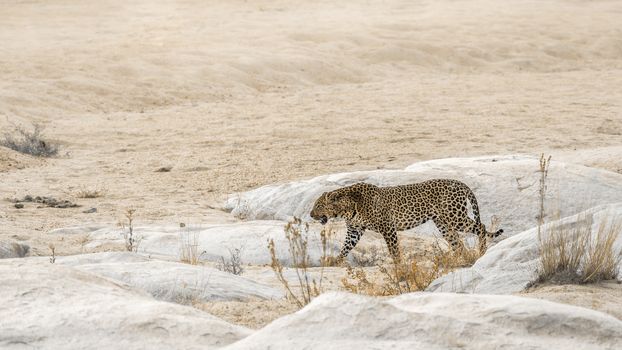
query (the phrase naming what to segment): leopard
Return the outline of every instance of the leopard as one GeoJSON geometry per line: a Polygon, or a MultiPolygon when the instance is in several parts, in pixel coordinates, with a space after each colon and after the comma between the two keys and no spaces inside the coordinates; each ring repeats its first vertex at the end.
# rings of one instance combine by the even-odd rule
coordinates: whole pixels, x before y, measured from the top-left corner
{"type": "Polygon", "coordinates": [[[412,229],[431,220],[454,251],[465,249],[458,233],[473,233],[478,237],[480,256],[487,250],[487,238],[499,237],[504,231],[500,229],[494,232],[488,232],[480,217],[478,202],[471,188],[463,182],[452,179],[432,179],[422,182],[397,186],[381,187],[369,183],[361,182],[321,194],[316,200],[310,213],[310,217],[324,225],[329,219],[338,218],[345,220],[347,230],[346,237],[339,254],[335,260],[335,264],[342,264],[367,229],[382,234],[394,262],[400,262],[401,258],[397,232],[412,229]],[[474,218],[468,216],[468,206],[470,202],[474,218]]]}

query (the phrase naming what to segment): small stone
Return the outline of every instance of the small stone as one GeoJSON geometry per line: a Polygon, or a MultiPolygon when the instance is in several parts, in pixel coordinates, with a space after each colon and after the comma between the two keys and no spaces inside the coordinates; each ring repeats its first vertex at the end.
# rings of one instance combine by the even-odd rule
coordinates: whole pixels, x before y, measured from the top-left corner
{"type": "Polygon", "coordinates": [[[83,211],[83,213],[95,213],[97,212],[97,208],[93,208],[95,207],[88,209],[83,211]]]}
{"type": "Polygon", "coordinates": [[[67,200],[57,201],[56,199],[53,204],[49,205],[50,206],[56,208],[69,208],[78,207],[78,205],[67,200]]]}
{"type": "Polygon", "coordinates": [[[156,170],[156,172],[170,172],[172,170],[172,166],[167,166],[165,167],[161,167],[156,170]]]}
{"type": "Polygon", "coordinates": [[[24,208],[24,205],[21,203],[16,203],[14,204],[15,208],[20,209],[24,208]]]}

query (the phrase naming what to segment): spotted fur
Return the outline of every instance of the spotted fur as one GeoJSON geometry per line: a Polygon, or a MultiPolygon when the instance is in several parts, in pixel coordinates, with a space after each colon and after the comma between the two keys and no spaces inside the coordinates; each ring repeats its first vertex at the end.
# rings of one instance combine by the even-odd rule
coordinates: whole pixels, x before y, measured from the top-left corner
{"type": "Polygon", "coordinates": [[[448,179],[434,179],[419,183],[390,187],[380,187],[366,183],[359,183],[329,192],[325,192],[317,199],[311,212],[311,217],[325,224],[330,218],[339,217],[345,219],[347,226],[347,236],[337,260],[343,260],[356,245],[367,228],[383,235],[393,259],[399,260],[400,255],[397,235],[397,231],[407,230],[432,220],[453,249],[460,249],[462,245],[457,232],[472,232],[478,236],[480,253],[484,253],[486,249],[486,237],[498,237],[504,230],[499,230],[493,233],[486,231],[485,225],[481,223],[479,209],[475,196],[470,188],[460,181],[448,179]],[[474,219],[468,217],[468,206],[469,202],[472,208],[474,219]]]}

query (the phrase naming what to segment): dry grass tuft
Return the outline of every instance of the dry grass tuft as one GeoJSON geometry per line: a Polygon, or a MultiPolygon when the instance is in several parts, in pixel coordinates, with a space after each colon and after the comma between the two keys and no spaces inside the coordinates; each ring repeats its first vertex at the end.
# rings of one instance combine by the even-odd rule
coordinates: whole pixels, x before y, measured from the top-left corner
{"type": "Polygon", "coordinates": [[[572,227],[566,227],[569,225],[560,225],[550,229],[540,236],[540,265],[537,278],[531,285],[548,282],[557,284],[576,283],[594,283],[599,281],[615,279],[619,273],[618,267],[622,259],[622,253],[615,254],[614,243],[622,230],[622,220],[616,219],[611,220],[605,219],[601,222],[595,236],[592,231],[593,220],[587,217],[582,219],[572,227]]]}
{"type": "Polygon", "coordinates": [[[102,197],[106,194],[106,190],[99,188],[92,188],[90,189],[85,187],[81,187],[75,194],[75,197],[78,198],[89,199],[102,197]]]}
{"type": "Polygon", "coordinates": [[[622,220],[618,218],[611,220],[603,220],[600,225],[595,239],[592,244],[588,247],[587,252],[586,260],[582,271],[583,283],[592,283],[603,280],[615,279],[619,273],[619,267],[622,260],[622,251],[615,253],[614,244],[620,235],[622,228],[622,220]]]}
{"type": "Polygon", "coordinates": [[[277,257],[274,240],[270,239],[267,244],[271,255],[271,267],[286,291],[288,299],[294,302],[297,306],[301,308],[310,303],[312,299],[322,293],[323,289],[322,286],[324,267],[331,263],[328,257],[328,251],[329,243],[332,238],[334,233],[330,226],[324,227],[320,234],[322,249],[320,276],[318,282],[310,276],[309,268],[311,265],[310,258],[308,254],[308,247],[309,227],[308,223],[303,223],[299,218],[295,218],[286,225],[284,229],[286,238],[288,242],[288,248],[296,278],[294,285],[290,285],[290,283],[284,274],[285,268],[277,257]]]}
{"type": "Polygon", "coordinates": [[[366,269],[347,267],[347,276],[341,281],[344,288],[353,293],[377,296],[387,296],[425,290],[434,280],[458,268],[470,266],[480,257],[479,249],[465,248],[456,252],[438,249],[436,253],[429,258],[413,257],[403,257],[400,264],[377,265],[377,270],[381,277],[373,279],[366,269]]]}
{"type": "Polygon", "coordinates": [[[77,243],[80,244],[82,254],[85,250],[85,246],[91,241],[91,237],[89,234],[85,234],[77,237],[77,243]]]}
{"type": "Polygon", "coordinates": [[[11,149],[21,153],[32,155],[38,157],[52,157],[58,155],[60,147],[57,143],[45,139],[42,134],[43,128],[40,124],[33,124],[33,130],[31,131],[20,126],[14,125],[14,132],[12,133],[5,132],[3,139],[0,140],[0,145],[11,149]]]}
{"type": "Polygon", "coordinates": [[[540,264],[536,280],[532,282],[530,286],[547,282],[558,284],[575,283],[594,283],[599,281],[615,279],[619,273],[618,267],[622,259],[622,252],[616,254],[614,244],[622,230],[622,221],[619,217],[609,220],[606,216],[598,227],[598,231],[595,236],[592,231],[593,221],[591,216],[580,217],[574,225],[557,225],[545,231],[544,225],[547,179],[551,157],[545,157],[543,153],[540,158],[540,175],[539,190],[540,202],[537,231],[540,251],[540,264]]]}
{"type": "MultiPolygon", "coordinates": [[[[198,232],[187,229],[188,230],[180,230],[179,243],[179,253],[181,262],[193,265],[197,265],[200,261],[200,257],[203,253],[199,253],[198,250],[199,243],[198,240],[198,232]]],[[[181,228],[185,227],[185,224],[180,224],[181,228]]]]}

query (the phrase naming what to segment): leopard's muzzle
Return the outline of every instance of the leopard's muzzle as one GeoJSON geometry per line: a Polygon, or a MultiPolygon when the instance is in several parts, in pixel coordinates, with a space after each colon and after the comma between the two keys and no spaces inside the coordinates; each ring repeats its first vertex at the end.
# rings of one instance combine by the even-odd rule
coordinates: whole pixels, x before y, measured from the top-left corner
{"type": "Polygon", "coordinates": [[[327,223],[328,219],[328,217],[324,215],[325,216],[321,216],[319,219],[320,223],[323,225],[325,225],[327,223]]]}

